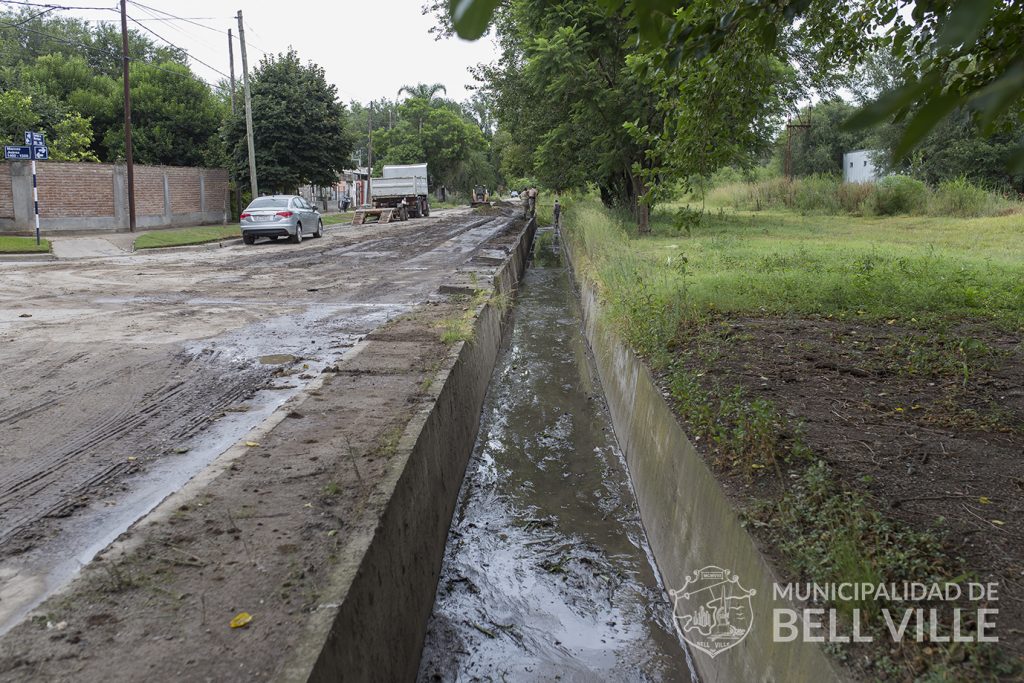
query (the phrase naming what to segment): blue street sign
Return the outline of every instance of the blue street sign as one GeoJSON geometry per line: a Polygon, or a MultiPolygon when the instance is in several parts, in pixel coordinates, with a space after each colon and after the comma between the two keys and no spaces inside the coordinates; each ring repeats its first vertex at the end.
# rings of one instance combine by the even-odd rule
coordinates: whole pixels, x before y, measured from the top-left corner
{"type": "Polygon", "coordinates": [[[32,158],[36,160],[48,160],[48,147],[41,145],[32,145],[32,158]]]}
{"type": "Polygon", "coordinates": [[[4,159],[29,160],[32,158],[32,148],[29,146],[4,146],[4,159]]]}
{"type": "Polygon", "coordinates": [[[34,146],[41,146],[45,145],[44,134],[39,132],[25,131],[24,135],[25,145],[34,146]]]}

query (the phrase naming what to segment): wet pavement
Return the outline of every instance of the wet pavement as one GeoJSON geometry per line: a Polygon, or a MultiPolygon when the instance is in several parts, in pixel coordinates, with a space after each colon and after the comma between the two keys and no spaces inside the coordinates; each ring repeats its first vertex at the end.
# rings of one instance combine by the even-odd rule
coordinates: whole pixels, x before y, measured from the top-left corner
{"type": "MultiPolygon", "coordinates": [[[[629,481],[580,325],[580,320],[567,271],[550,257],[556,249],[542,253],[526,275],[517,300],[512,331],[493,374],[474,451],[453,520],[419,672],[420,680],[696,681],[696,677],[674,629],[670,605],[653,566],[629,481]]],[[[550,249],[550,235],[540,243],[550,249]]]]}
{"type": "Polygon", "coordinates": [[[74,576],[96,553],[304,387],[369,332],[436,295],[437,288],[491,238],[510,226],[510,215],[477,216],[464,210],[400,224],[332,227],[326,238],[295,245],[264,243],[205,251],[121,254],[117,257],[9,265],[0,274],[0,407],[0,636],[74,576]],[[291,359],[277,366],[260,361],[268,355],[291,359]]]}

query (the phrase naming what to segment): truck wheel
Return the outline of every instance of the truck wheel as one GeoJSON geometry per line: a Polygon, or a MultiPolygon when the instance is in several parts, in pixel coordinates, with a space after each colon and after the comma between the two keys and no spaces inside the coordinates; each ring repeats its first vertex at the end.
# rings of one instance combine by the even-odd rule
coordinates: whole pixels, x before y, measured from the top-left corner
{"type": "Polygon", "coordinates": [[[429,201],[425,199],[423,201],[424,208],[423,213],[424,217],[429,217],[430,213],[429,201]]]}
{"type": "Polygon", "coordinates": [[[302,243],[302,228],[301,223],[297,223],[295,229],[295,234],[291,237],[291,241],[296,244],[302,243]]]}

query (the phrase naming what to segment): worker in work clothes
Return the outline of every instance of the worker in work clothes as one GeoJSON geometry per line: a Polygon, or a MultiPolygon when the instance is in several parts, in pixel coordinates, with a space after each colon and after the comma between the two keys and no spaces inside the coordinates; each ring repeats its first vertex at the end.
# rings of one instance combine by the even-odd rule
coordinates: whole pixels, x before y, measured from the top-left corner
{"type": "Polygon", "coordinates": [[[534,187],[530,187],[527,193],[528,212],[531,216],[535,215],[536,207],[536,201],[538,194],[538,190],[534,187]]]}
{"type": "Polygon", "coordinates": [[[553,224],[556,229],[560,226],[560,218],[561,206],[557,197],[554,202],[553,209],[553,224]]]}

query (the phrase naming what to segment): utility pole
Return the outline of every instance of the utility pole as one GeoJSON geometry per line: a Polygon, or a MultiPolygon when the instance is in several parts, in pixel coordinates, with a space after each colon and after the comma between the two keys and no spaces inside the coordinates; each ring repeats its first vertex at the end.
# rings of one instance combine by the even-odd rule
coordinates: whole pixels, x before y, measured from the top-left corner
{"type": "Polygon", "coordinates": [[[126,0],[120,0],[120,7],[122,42],[122,47],[124,106],[124,120],[125,154],[127,174],[127,189],[129,209],[129,226],[131,233],[136,230],[136,210],[134,188],[134,173],[132,135],[130,89],[129,74],[129,40],[127,27],[126,0]]]}
{"type": "Polygon", "coordinates": [[[257,179],[252,117],[251,96],[248,74],[247,57],[242,11],[238,10],[237,16],[243,72],[243,83],[247,138],[249,160],[250,182],[253,200],[259,196],[257,179]]]}
{"type": "Polygon", "coordinates": [[[372,147],[372,123],[373,105],[371,100],[368,112],[368,155],[367,178],[367,185],[366,206],[372,206],[372,168],[373,164],[372,147]]]}
{"type": "MultiPolygon", "coordinates": [[[[230,98],[231,114],[234,115],[236,110],[235,93],[235,76],[233,52],[233,40],[232,29],[229,28],[228,32],[230,79],[230,98]]],[[[241,204],[241,189],[239,181],[235,177],[235,184],[236,206],[238,213],[242,212],[243,208],[241,204]]]]}

